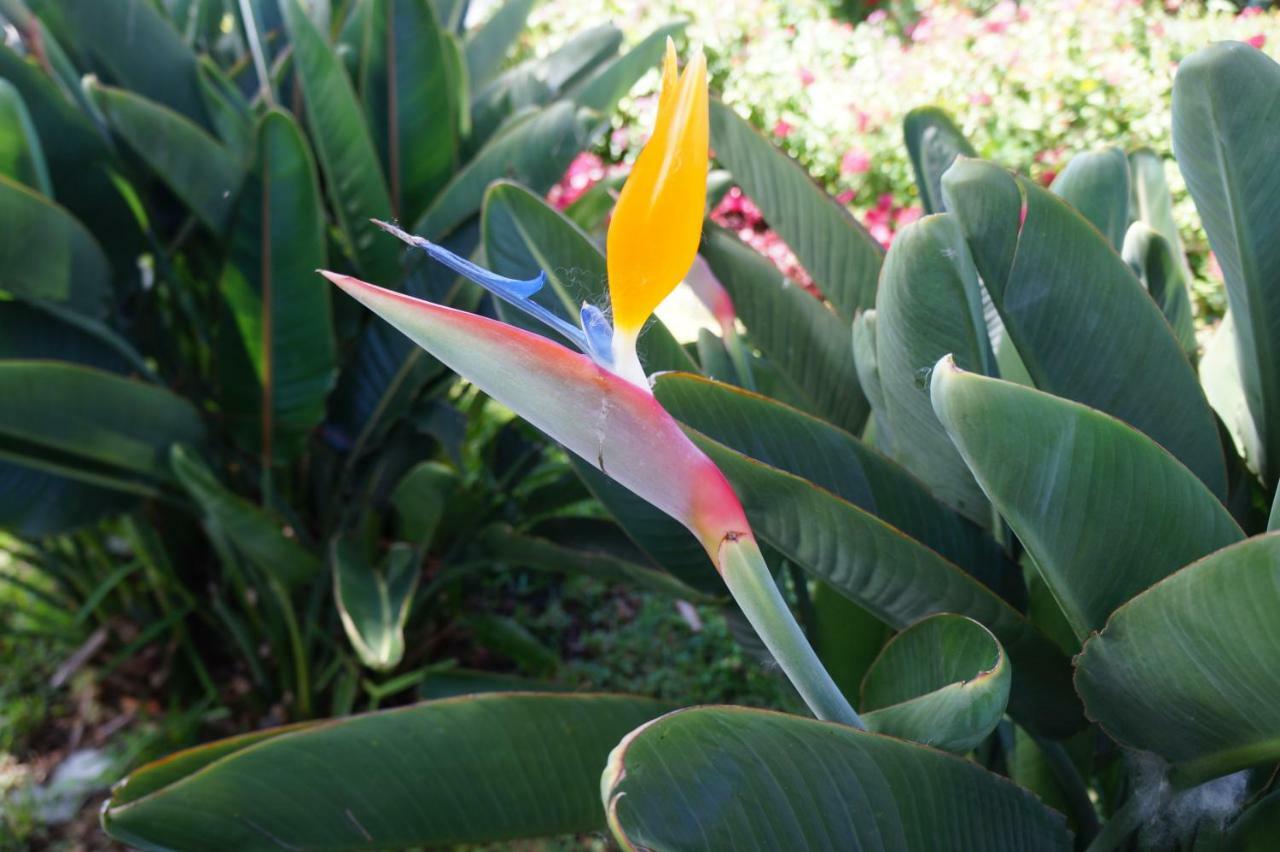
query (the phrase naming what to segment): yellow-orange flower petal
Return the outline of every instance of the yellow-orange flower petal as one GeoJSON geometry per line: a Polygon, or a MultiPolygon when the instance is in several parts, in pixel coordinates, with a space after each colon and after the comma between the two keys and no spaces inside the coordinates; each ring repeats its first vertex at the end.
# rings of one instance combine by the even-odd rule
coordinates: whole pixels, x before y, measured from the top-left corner
{"type": "Polygon", "coordinates": [[[706,61],[699,51],[676,81],[674,48],[669,42],[653,135],[641,152],[616,204],[607,239],[607,263],[614,324],[619,341],[630,343],[658,304],[671,292],[689,270],[697,251],[704,213],[709,152],[709,130],[706,61]]]}

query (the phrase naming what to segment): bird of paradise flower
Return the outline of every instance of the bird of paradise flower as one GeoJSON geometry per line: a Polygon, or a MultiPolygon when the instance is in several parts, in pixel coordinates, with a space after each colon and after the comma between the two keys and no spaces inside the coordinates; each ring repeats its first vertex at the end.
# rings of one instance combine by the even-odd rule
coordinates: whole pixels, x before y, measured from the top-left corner
{"type": "Polygon", "coordinates": [[[679,74],[674,45],[668,40],[655,127],[621,192],[607,233],[606,256],[613,324],[596,305],[583,305],[577,327],[532,300],[547,280],[545,273],[526,281],[495,274],[427,240],[380,221],[381,227],[523,312],[549,326],[580,349],[580,354],[550,339],[504,323],[377,287],[349,276],[328,272],[322,274],[467,380],[627,488],[685,525],[701,542],[729,590],[778,663],[818,718],[864,726],[821,664],[783,600],[764,561],[738,497],[717,466],[694,445],[654,397],[635,348],[639,334],[656,307],[674,290],[693,264],[701,234],[709,159],[709,127],[706,61],[699,51],[679,74]]]}

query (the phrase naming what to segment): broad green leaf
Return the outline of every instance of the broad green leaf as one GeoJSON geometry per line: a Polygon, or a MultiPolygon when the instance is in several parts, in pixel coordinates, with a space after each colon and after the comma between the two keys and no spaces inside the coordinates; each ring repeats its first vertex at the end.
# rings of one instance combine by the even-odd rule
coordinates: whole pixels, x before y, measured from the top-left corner
{"type": "Polygon", "coordinates": [[[894,452],[893,433],[890,427],[880,375],[877,354],[877,318],[875,309],[869,309],[858,314],[853,323],[853,353],[855,366],[860,385],[871,409],[871,420],[863,434],[864,440],[891,456],[894,452]]]}
{"type": "Polygon", "coordinates": [[[1244,537],[1220,501],[1185,467],[1146,436],[1100,411],[1032,389],[960,370],[946,358],[933,371],[931,390],[934,409],[986,494],[1032,556],[1079,639],[1102,627],[1109,614],[1118,606],[1191,561],[1244,537]]]}
{"type": "Polygon", "coordinates": [[[732,298],[738,315],[750,334],[751,342],[771,360],[787,382],[790,397],[802,402],[804,409],[852,432],[859,433],[869,414],[869,406],[861,390],[850,346],[850,323],[799,287],[787,281],[771,263],[728,232],[708,223],[705,228],[701,253],[732,298]]]}
{"type": "Polygon", "coordinates": [[[1280,241],[1275,239],[1275,223],[1280,215],[1280,91],[1280,65],[1256,49],[1238,42],[1221,42],[1200,51],[1180,62],[1173,93],[1173,147],[1180,167],[1226,282],[1228,302],[1235,321],[1237,356],[1247,403],[1262,443],[1262,455],[1251,461],[1271,484],[1280,472],[1280,329],[1280,241]]]}
{"type": "Polygon", "coordinates": [[[35,63],[21,57],[8,47],[0,45],[0,77],[17,89],[32,119],[51,178],[54,198],[84,224],[99,241],[116,270],[136,275],[136,260],[139,253],[149,250],[137,220],[114,182],[112,173],[114,154],[108,150],[106,141],[84,112],[59,90],[58,85],[35,63]]]}
{"type": "Polygon", "coordinates": [[[922,107],[910,111],[904,119],[903,127],[905,139],[922,205],[926,214],[946,212],[941,186],[942,175],[947,171],[958,156],[977,157],[976,152],[946,112],[936,107],[922,107]]]}
{"type": "Polygon", "coordinates": [[[504,177],[518,181],[537,194],[545,193],[562,175],[574,157],[587,144],[591,127],[597,123],[594,117],[580,113],[571,102],[561,101],[535,113],[510,127],[490,141],[466,166],[457,173],[415,225],[414,232],[437,242],[480,211],[486,189],[493,181],[504,177]]]}
{"type": "Polygon", "coordinates": [[[1101,410],[1145,432],[1180,459],[1220,498],[1226,491],[1225,465],[1216,424],[1203,392],[1168,323],[1122,259],[1088,222],[1048,191],[986,162],[964,161],[952,166],[942,182],[949,206],[963,228],[980,275],[1031,378],[1040,389],[1101,410]],[[1025,221],[1018,225],[1025,199],[1025,221]]]}
{"type": "Polygon", "coordinates": [[[416,465],[408,471],[396,486],[391,495],[391,500],[398,516],[398,528],[400,537],[424,547],[429,546],[433,541],[441,520],[445,516],[447,504],[459,488],[459,478],[456,472],[444,465],[434,461],[425,461],[416,465]]]}
{"type": "Polygon", "coordinates": [[[926,376],[940,358],[950,353],[963,368],[993,376],[997,370],[985,323],[979,280],[960,227],[950,213],[928,216],[900,231],[886,257],[876,298],[875,355],[888,429],[894,437],[894,457],[928,485],[937,497],[978,523],[991,526],[990,505],[934,413],[928,397],[926,376]]]}
{"type": "Polygon", "coordinates": [[[267,466],[291,460],[302,451],[312,430],[324,419],[327,394],[334,384],[336,354],[328,288],[319,285],[314,271],[326,262],[325,219],[314,163],[301,131],[286,112],[269,111],[258,124],[255,165],[237,204],[230,245],[230,263],[224,268],[220,289],[234,324],[219,367],[223,380],[221,399],[230,425],[244,446],[260,451],[267,466]]]}
{"type": "Polygon", "coordinates": [[[488,556],[506,563],[541,570],[586,575],[610,582],[619,582],[680,599],[702,602],[711,601],[711,597],[684,583],[671,574],[592,546],[588,543],[561,544],[530,534],[518,532],[505,525],[494,525],[486,529],[479,540],[488,556]]]}
{"type": "MultiPolygon", "coordinates": [[[[0,461],[0,528],[33,538],[65,532],[128,509],[137,499],[130,494],[10,461],[0,461]]],[[[8,300],[0,302],[0,359],[34,359],[66,361],[123,375],[141,371],[141,359],[127,344],[102,325],[69,311],[8,300]]]]}
{"type": "Polygon", "coordinates": [[[442,847],[601,830],[605,819],[599,800],[599,776],[609,751],[628,731],[668,709],[668,705],[645,698],[615,695],[495,694],[449,699],[298,727],[237,743],[234,749],[215,743],[183,754],[185,774],[171,771],[172,758],[135,771],[104,808],[103,823],[109,835],[129,845],[197,850],[305,848],[322,850],[442,847]],[[202,752],[219,750],[214,760],[203,759],[202,752]]]}
{"type": "Polygon", "coordinates": [[[874,305],[876,284],[884,252],[844,206],[825,194],[801,166],[775,147],[732,108],[715,99],[710,104],[711,143],[719,162],[729,170],[744,192],[759,206],[766,218],[791,249],[842,318],[846,327],[860,309],[870,308],[874,305]]]}
{"type": "Polygon", "coordinates": [[[1274,615],[1280,608],[1280,535],[1272,533],[1224,548],[1177,572],[1115,611],[1102,631],[1088,641],[1077,661],[1076,683],[1090,716],[1122,744],[1156,753],[1173,764],[1175,781],[1191,784],[1253,766],[1273,764],[1280,760],[1280,705],[1269,698],[1280,693],[1280,669],[1275,666],[1275,649],[1280,646],[1280,622],[1274,615]]]}
{"type": "Polygon", "coordinates": [[[461,91],[449,77],[446,40],[428,0],[373,0],[365,15],[366,32],[361,69],[361,90],[364,113],[390,185],[391,202],[397,218],[414,221],[451,176],[457,164],[459,116],[461,91]]]}
{"type": "MultiPolygon", "coordinates": [[[[535,297],[541,304],[577,325],[581,305],[586,302],[602,307],[607,304],[607,272],[603,252],[587,235],[539,196],[517,184],[500,181],[491,186],[485,196],[481,225],[487,264],[494,272],[519,279],[533,278],[541,271],[547,273],[547,286],[535,297]]],[[[638,348],[642,363],[649,372],[664,370],[689,370],[697,368],[686,351],[675,339],[660,320],[654,319],[642,333],[638,348]]],[[[546,327],[527,319],[520,313],[499,305],[499,312],[506,321],[541,333],[546,327]]]]}
{"type": "Polygon", "coordinates": [[[1086,152],[1075,155],[1053,181],[1050,190],[1068,203],[1097,229],[1117,252],[1121,249],[1130,220],[1130,181],[1129,160],[1119,147],[1110,146],[1093,152],[1086,152]]]}
{"type": "Polygon", "coordinates": [[[399,251],[369,219],[392,219],[393,211],[384,175],[354,90],[338,58],[296,0],[279,0],[293,50],[293,61],[306,109],[307,123],[335,215],[359,271],[373,279],[389,283],[399,278],[399,251]]]}
{"type": "Polygon", "coordinates": [[[910,743],[833,724],[768,711],[731,707],[703,707],[672,713],[632,732],[611,754],[600,787],[615,838],[627,849],[684,850],[866,850],[1007,849],[1067,850],[1072,847],[1062,819],[1014,784],[962,758],[910,743]]]}
{"type": "Polygon", "coordinates": [[[678,419],[701,434],[737,452],[801,478],[874,515],[958,565],[989,588],[1020,607],[1025,600],[1020,570],[981,529],[940,503],[911,474],[849,434],[783,404],[728,385],[685,374],[668,374],[658,377],[653,391],[664,407],[678,419]]]}
{"type": "Polygon", "coordinates": [[[1246,809],[1232,825],[1227,834],[1227,848],[1233,852],[1268,852],[1274,843],[1275,838],[1280,835],[1280,791],[1273,791],[1246,809]]]}
{"type": "Polygon", "coordinates": [[[45,453],[69,465],[83,464],[86,477],[97,468],[121,477],[136,476],[162,481],[170,480],[167,459],[172,443],[200,443],[205,430],[196,411],[186,400],[161,387],[122,377],[105,371],[60,361],[0,361],[0,425],[7,457],[29,458],[33,465],[45,453]]]}
{"type": "Polygon", "coordinates": [[[23,184],[0,174],[0,218],[8,224],[0,231],[0,289],[20,297],[58,302],[90,317],[100,317],[105,313],[110,293],[110,269],[107,258],[91,232],[62,207],[23,184]]]}
{"type": "Polygon", "coordinates": [[[852,703],[857,704],[860,685],[868,669],[893,631],[882,621],[823,581],[814,580],[812,594],[812,622],[807,625],[820,659],[844,694],[852,703]]]}
{"type": "Polygon", "coordinates": [[[297,541],[285,533],[285,525],[266,512],[225,487],[199,457],[182,446],[174,446],[170,460],[174,475],[202,511],[206,524],[219,530],[227,540],[265,575],[289,585],[299,584],[314,577],[321,568],[321,561],[297,541]]]}
{"type": "Polygon", "coordinates": [[[202,56],[198,67],[199,82],[208,115],[216,136],[229,150],[237,160],[246,161],[251,159],[254,127],[249,103],[231,78],[209,56],[202,56]]]}
{"type": "Polygon", "coordinates": [[[1236,450],[1254,473],[1261,475],[1261,465],[1264,458],[1263,440],[1246,398],[1245,381],[1241,370],[1234,314],[1228,310],[1211,336],[1198,366],[1199,376],[1209,402],[1222,421],[1231,437],[1236,450]]]}
{"type": "Polygon", "coordinates": [[[7,80],[0,78],[0,174],[26,186],[47,197],[53,198],[53,189],[38,136],[21,95],[7,80]]]}
{"type": "Polygon", "coordinates": [[[351,538],[339,538],[332,543],[330,554],[335,600],[345,633],[363,664],[377,671],[390,671],[398,665],[404,654],[404,627],[421,574],[418,554],[410,544],[396,543],[388,549],[381,565],[376,567],[367,559],[359,543],[351,538]]]}
{"type": "Polygon", "coordinates": [[[524,30],[528,16],[537,0],[506,0],[498,8],[482,25],[468,33],[465,44],[465,54],[470,86],[477,90],[486,85],[501,69],[510,50],[524,30]]]}
{"type": "Polygon", "coordinates": [[[612,113],[619,102],[646,72],[659,67],[664,55],[666,42],[682,33],[686,25],[685,21],[676,21],[658,27],[624,54],[601,66],[588,78],[569,92],[569,97],[581,106],[608,115],[612,113]]]}
{"type": "MultiPolygon", "coordinates": [[[[1188,279],[1184,272],[1184,262],[1164,237],[1143,221],[1135,221],[1126,233],[1122,249],[1122,256],[1159,306],[1184,352],[1193,359],[1198,350],[1193,313],[1188,293],[1188,279]]],[[[1206,395],[1212,392],[1206,388],[1206,395]]]]}
{"type": "Polygon", "coordinates": [[[233,153],[214,137],[179,113],[125,90],[91,84],[88,89],[95,103],[107,118],[115,132],[210,229],[220,233],[225,227],[242,180],[243,170],[233,153]]]}
{"type": "Polygon", "coordinates": [[[960,615],[938,614],[911,625],[889,641],[869,669],[862,684],[860,706],[868,729],[962,754],[973,748],[992,732],[1004,714],[1009,695],[1012,671],[998,640],[981,624],[960,615]]]}
{"type": "Polygon", "coordinates": [[[1129,206],[1134,219],[1145,223],[1163,237],[1179,260],[1187,280],[1191,279],[1190,271],[1187,266],[1180,234],[1174,215],[1172,198],[1165,174],[1165,161],[1150,149],[1144,148],[1132,152],[1129,156],[1132,196],[1129,206]]]}
{"type": "Polygon", "coordinates": [[[929,615],[945,612],[967,615],[993,631],[1014,661],[1015,676],[1009,711],[1025,723],[1054,736],[1072,733],[1084,724],[1080,709],[1070,687],[1068,660],[1024,616],[980,582],[935,551],[835,493],[780,468],[759,461],[694,432],[692,436],[731,481],[744,506],[755,534],[786,557],[890,626],[900,630],[929,615]]]}
{"type": "Polygon", "coordinates": [[[198,82],[196,55],[183,40],[166,16],[147,0],[120,0],[104,3],[99,0],[40,0],[32,6],[66,43],[85,58],[107,83],[119,86],[175,111],[201,127],[210,128],[198,82]]]}
{"type": "Polygon", "coordinates": [[[475,152],[513,125],[522,115],[547,105],[587,78],[591,72],[616,55],[623,39],[622,32],[611,24],[605,23],[574,33],[558,48],[543,58],[532,58],[505,72],[477,91],[471,105],[472,125],[465,151],[475,152]]]}

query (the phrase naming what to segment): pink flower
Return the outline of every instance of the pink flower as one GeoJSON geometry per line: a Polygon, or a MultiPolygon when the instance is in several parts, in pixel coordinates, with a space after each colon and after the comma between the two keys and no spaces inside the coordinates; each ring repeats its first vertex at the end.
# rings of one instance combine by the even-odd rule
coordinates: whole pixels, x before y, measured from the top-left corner
{"type": "Polygon", "coordinates": [[[845,190],[836,196],[836,200],[843,205],[849,205],[853,201],[855,194],[853,190],[845,190]]]}
{"type": "Polygon", "coordinates": [[[883,9],[876,9],[865,18],[866,23],[874,25],[879,24],[886,20],[888,16],[886,11],[883,9]]]}
{"type": "Polygon", "coordinates": [[[794,129],[793,125],[780,118],[773,127],[773,134],[779,138],[784,139],[788,137],[794,129]]]}
{"type": "Polygon", "coordinates": [[[798,75],[802,86],[807,87],[815,81],[815,76],[812,71],[802,66],[798,71],[798,75]]]}
{"type": "Polygon", "coordinates": [[[840,168],[841,174],[863,174],[871,170],[871,156],[867,151],[858,148],[848,150],[842,157],[840,168]]]}
{"type": "Polygon", "coordinates": [[[992,103],[992,99],[990,95],[984,92],[976,92],[969,95],[968,99],[970,104],[976,106],[988,106],[992,103]]]}
{"type": "MultiPolygon", "coordinates": [[[[1266,42],[1266,36],[1263,34],[1257,34],[1247,40],[1247,43],[1257,49],[1262,49],[1266,42]]],[[[1257,7],[1249,7],[1253,9],[1257,7]]]]}

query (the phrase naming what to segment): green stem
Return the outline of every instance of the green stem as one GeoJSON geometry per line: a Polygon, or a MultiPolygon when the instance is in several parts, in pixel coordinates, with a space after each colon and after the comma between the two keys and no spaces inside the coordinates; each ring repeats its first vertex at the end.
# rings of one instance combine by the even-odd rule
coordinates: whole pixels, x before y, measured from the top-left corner
{"type": "Polygon", "coordinates": [[[1112,816],[1087,848],[1087,852],[1111,852],[1122,847],[1128,839],[1142,824],[1148,816],[1147,800],[1131,794],[1129,798],[1112,816]]]}
{"type": "Polygon", "coordinates": [[[1080,841],[1088,842],[1098,835],[1100,825],[1096,811],[1090,798],[1085,784],[1076,766],[1061,743],[1033,735],[1033,739],[1041,751],[1067,799],[1078,828],[1080,841]]]}
{"type": "Polygon", "coordinates": [[[843,695],[819,660],[781,595],[755,541],[747,536],[725,539],[720,545],[717,559],[724,581],[735,600],[774,658],[817,718],[842,723],[865,731],[865,725],[843,695]]]}
{"type": "Polygon", "coordinates": [[[730,325],[724,331],[723,340],[742,387],[749,391],[756,392],[757,389],[750,363],[750,358],[741,337],[730,325]]]}

